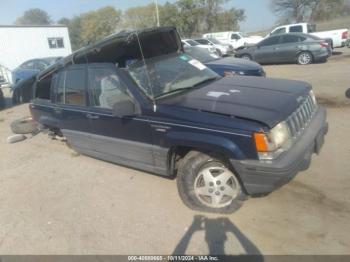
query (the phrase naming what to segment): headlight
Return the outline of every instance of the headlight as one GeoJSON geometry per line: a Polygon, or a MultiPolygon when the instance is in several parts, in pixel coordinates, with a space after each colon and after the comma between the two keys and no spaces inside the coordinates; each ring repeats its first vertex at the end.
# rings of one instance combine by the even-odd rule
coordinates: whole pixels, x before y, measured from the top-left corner
{"type": "Polygon", "coordinates": [[[309,94],[312,99],[315,106],[317,105],[317,101],[314,93],[312,89],[309,93],[309,94]]]}
{"type": "Polygon", "coordinates": [[[269,133],[254,133],[254,138],[257,151],[261,160],[270,160],[275,159],[279,155],[290,147],[291,143],[291,136],[288,127],[285,122],[281,122],[272,129],[271,129],[269,133]]]}
{"type": "Polygon", "coordinates": [[[224,76],[227,77],[232,77],[236,75],[240,75],[241,76],[245,75],[245,72],[243,71],[234,71],[228,70],[230,71],[224,71],[224,76]]]}

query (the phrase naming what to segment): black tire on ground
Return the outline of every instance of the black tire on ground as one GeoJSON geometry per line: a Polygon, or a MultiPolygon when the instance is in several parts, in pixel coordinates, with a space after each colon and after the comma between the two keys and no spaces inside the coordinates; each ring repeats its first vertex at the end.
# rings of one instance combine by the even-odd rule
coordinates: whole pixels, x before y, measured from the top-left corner
{"type": "Polygon", "coordinates": [[[2,91],[0,88],[0,110],[4,108],[5,108],[5,99],[2,91]]]}
{"type": "Polygon", "coordinates": [[[18,134],[23,134],[36,133],[34,132],[38,131],[38,124],[30,117],[26,117],[19,119],[12,122],[10,126],[13,133],[18,134]]]}
{"type": "Polygon", "coordinates": [[[232,213],[239,209],[246,198],[246,194],[244,193],[239,179],[228,165],[221,159],[196,151],[190,151],[182,160],[179,166],[177,177],[177,185],[179,194],[183,202],[190,208],[196,210],[215,213],[232,213]],[[225,194],[227,192],[232,192],[231,196],[225,194]],[[219,175],[224,175],[224,177],[219,175]]]}
{"type": "Polygon", "coordinates": [[[297,63],[301,65],[305,65],[312,64],[314,59],[313,60],[313,55],[308,51],[304,51],[300,53],[299,53],[296,58],[297,63]]]}
{"type": "Polygon", "coordinates": [[[216,49],[217,54],[221,57],[222,57],[222,51],[221,53],[220,49],[216,49]]]}
{"type": "Polygon", "coordinates": [[[20,103],[20,96],[19,92],[15,90],[13,93],[12,98],[12,105],[16,105],[20,103]]]}
{"type": "Polygon", "coordinates": [[[242,59],[243,59],[251,61],[252,59],[251,55],[247,54],[244,54],[239,57],[242,59]]]}

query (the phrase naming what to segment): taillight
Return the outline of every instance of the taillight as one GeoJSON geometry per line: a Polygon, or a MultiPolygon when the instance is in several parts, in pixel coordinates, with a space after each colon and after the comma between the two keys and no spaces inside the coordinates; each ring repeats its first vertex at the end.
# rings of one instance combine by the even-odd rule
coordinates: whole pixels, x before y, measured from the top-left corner
{"type": "Polygon", "coordinates": [[[342,33],[342,39],[344,40],[345,38],[345,41],[348,37],[348,32],[346,31],[342,33]]]}
{"type": "Polygon", "coordinates": [[[322,46],[320,47],[328,48],[329,47],[328,43],[324,42],[323,42],[319,44],[322,46]]]}

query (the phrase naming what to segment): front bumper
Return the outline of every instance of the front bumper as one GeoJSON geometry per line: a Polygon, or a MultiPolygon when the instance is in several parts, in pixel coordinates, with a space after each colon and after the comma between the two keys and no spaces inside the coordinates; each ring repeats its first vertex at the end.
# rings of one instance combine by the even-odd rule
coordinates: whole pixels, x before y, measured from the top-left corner
{"type": "Polygon", "coordinates": [[[311,161],[311,155],[314,153],[319,153],[324,141],[324,137],[328,131],[328,124],[326,121],[326,109],[322,107],[319,107],[314,117],[305,131],[288,151],[283,153],[275,160],[270,161],[248,160],[231,160],[232,164],[239,176],[248,194],[252,195],[265,194],[271,192],[290,181],[300,171],[306,170],[309,166],[311,161]]]}

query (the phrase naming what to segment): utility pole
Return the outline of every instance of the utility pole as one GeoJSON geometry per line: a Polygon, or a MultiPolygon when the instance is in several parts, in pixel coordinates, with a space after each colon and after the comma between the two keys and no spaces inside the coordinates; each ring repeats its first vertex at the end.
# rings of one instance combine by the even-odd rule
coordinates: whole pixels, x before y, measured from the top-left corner
{"type": "Polygon", "coordinates": [[[156,13],[157,27],[160,27],[159,16],[158,1],[159,0],[154,0],[155,5],[156,9],[156,13]]]}

